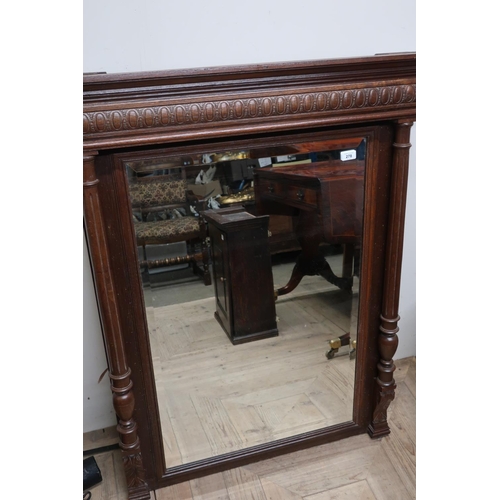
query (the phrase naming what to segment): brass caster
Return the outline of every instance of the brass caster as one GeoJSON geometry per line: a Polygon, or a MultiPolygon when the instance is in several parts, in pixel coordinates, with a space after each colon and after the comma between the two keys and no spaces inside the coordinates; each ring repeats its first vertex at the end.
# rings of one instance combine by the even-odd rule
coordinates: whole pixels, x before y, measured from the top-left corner
{"type": "Polygon", "coordinates": [[[334,356],[342,345],[342,340],[341,338],[337,338],[335,339],[330,341],[330,349],[326,354],[327,359],[333,359],[334,356]]]}
{"type": "Polygon", "coordinates": [[[350,343],[350,348],[349,357],[351,360],[355,359],[356,355],[356,351],[357,341],[355,340],[351,340],[350,343]]]}
{"type": "Polygon", "coordinates": [[[351,340],[349,333],[342,336],[329,341],[330,346],[330,350],[326,352],[327,359],[333,359],[334,355],[339,351],[340,347],[349,345],[350,349],[349,356],[351,360],[355,358],[356,352],[356,340],[351,340]]]}
{"type": "Polygon", "coordinates": [[[330,350],[326,352],[326,355],[327,359],[333,359],[334,355],[338,352],[338,349],[330,349],[330,350]]]}

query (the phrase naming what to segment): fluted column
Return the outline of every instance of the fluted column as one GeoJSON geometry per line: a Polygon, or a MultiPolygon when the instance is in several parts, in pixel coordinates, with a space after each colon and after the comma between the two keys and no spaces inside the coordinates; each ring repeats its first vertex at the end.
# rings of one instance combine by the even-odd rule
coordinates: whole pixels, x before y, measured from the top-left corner
{"type": "Polygon", "coordinates": [[[113,405],[119,420],[117,428],[119,435],[130,500],[143,500],[150,499],[149,486],[146,484],[139,439],[137,432],[137,425],[133,417],[135,404],[131,371],[127,364],[114,287],[110,267],[109,253],[104,228],[104,219],[99,201],[98,180],[95,170],[95,154],[89,153],[83,159],[84,213],[86,231],[88,237],[89,247],[104,335],[104,340],[107,356],[111,389],[113,396],[113,405]]]}
{"type": "Polygon", "coordinates": [[[384,294],[378,340],[379,357],[377,383],[377,401],[369,431],[372,437],[378,437],[388,434],[390,430],[387,421],[387,409],[394,398],[396,386],[393,375],[395,368],[393,360],[398,344],[399,301],[405,215],[409,159],[410,137],[412,122],[403,121],[397,123],[396,128],[395,141],[393,145],[393,158],[391,188],[391,201],[389,211],[388,239],[386,250],[386,264],[384,278],[384,294]]]}

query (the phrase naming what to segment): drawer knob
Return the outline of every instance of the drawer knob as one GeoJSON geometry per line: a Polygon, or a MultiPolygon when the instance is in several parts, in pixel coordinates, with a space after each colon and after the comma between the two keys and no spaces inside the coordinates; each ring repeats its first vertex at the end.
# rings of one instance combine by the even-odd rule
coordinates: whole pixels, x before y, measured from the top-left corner
{"type": "Polygon", "coordinates": [[[303,200],[304,198],[304,192],[303,190],[299,190],[297,193],[297,195],[298,199],[303,200]]]}
{"type": "Polygon", "coordinates": [[[274,185],[269,185],[268,188],[268,192],[270,193],[274,193],[275,190],[274,185]]]}

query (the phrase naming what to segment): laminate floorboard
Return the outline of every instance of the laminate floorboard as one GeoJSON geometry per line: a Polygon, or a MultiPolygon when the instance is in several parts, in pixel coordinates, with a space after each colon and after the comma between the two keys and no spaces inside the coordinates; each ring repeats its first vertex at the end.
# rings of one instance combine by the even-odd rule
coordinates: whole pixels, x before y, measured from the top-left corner
{"type": "Polygon", "coordinates": [[[233,346],[213,316],[213,299],[205,299],[156,308],[148,314],[154,315],[154,327],[150,332],[151,346],[162,429],[170,441],[164,457],[170,466],[202,459],[344,422],[352,419],[355,361],[348,357],[348,345],[332,361],[325,358],[330,339],[350,332],[351,318],[351,296],[339,290],[330,289],[318,292],[306,291],[279,300],[276,305],[279,321],[279,336],[233,346]]]}
{"type": "MultiPolygon", "coordinates": [[[[341,291],[319,276],[306,276],[292,293],[279,298],[276,304],[279,336],[238,345],[233,345],[214,317],[215,299],[199,281],[150,287],[145,279],[144,294],[167,468],[337,424],[352,419],[355,361],[348,358],[349,346],[345,346],[333,360],[328,360],[325,355],[329,348],[329,340],[349,332],[356,338],[359,283],[355,277],[352,293],[341,291]]],[[[287,283],[295,262],[289,259],[272,267],[275,285],[287,283]]],[[[336,274],[342,272],[342,254],[327,255],[327,260],[336,274]]]]}
{"type": "MultiPolygon", "coordinates": [[[[284,455],[213,475],[182,483],[151,492],[151,500],[374,500],[412,500],[416,498],[416,357],[396,361],[395,377],[398,385],[394,401],[389,408],[388,417],[391,433],[383,438],[372,439],[366,434],[284,455]]],[[[120,463],[120,450],[94,455],[101,470],[104,481],[91,489],[93,500],[127,500],[124,472],[120,463]]]]}

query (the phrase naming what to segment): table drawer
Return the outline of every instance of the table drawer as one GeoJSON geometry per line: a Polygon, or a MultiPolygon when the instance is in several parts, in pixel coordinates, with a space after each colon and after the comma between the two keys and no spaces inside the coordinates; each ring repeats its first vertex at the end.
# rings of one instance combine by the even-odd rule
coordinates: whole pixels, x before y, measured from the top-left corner
{"type": "Polygon", "coordinates": [[[260,192],[262,196],[284,198],[287,194],[286,184],[279,182],[273,181],[266,179],[260,179],[260,192]]]}
{"type": "Polygon", "coordinates": [[[318,207],[317,195],[317,191],[312,188],[306,188],[299,185],[289,184],[287,187],[287,191],[286,200],[293,203],[298,203],[307,205],[314,208],[318,207]]]}

